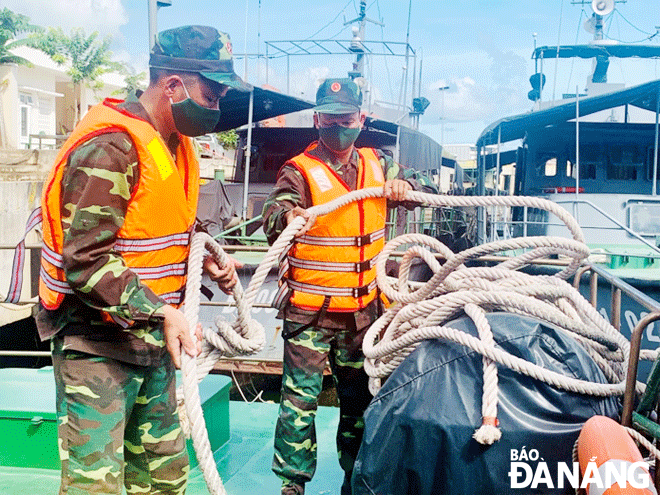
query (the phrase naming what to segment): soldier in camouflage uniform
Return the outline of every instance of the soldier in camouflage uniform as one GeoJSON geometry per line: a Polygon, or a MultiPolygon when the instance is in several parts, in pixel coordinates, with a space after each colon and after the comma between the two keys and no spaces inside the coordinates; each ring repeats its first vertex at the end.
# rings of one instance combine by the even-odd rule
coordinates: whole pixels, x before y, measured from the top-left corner
{"type": "MultiPolygon", "coordinates": [[[[295,304],[291,296],[280,309],[278,317],[284,320],[283,329],[284,345],[282,387],[280,410],[275,432],[275,451],[272,468],[282,481],[281,494],[286,495],[303,495],[305,483],[312,479],[316,466],[316,440],[314,423],[325,365],[329,361],[335,382],[340,406],[340,416],[337,438],[339,462],[346,475],[341,490],[342,495],[351,494],[350,478],[363,433],[363,414],[371,399],[368,389],[368,379],[363,367],[362,342],[367,329],[382,312],[382,302],[379,296],[364,307],[351,311],[333,311],[331,305],[324,303],[320,310],[311,310],[295,304]]],[[[358,86],[349,79],[328,79],[318,89],[314,120],[321,139],[306,149],[305,154],[317,161],[315,167],[327,165],[329,174],[336,174],[350,191],[358,189],[358,177],[364,177],[366,166],[360,164],[366,149],[356,149],[354,143],[365,120],[365,115],[360,113],[362,95],[358,86]]],[[[276,186],[264,204],[264,229],[271,244],[296,216],[301,215],[308,219],[296,236],[301,240],[317,220],[304,211],[313,205],[310,184],[297,165],[300,155],[283,165],[279,172],[276,186]]],[[[373,168],[380,168],[386,196],[399,203],[409,189],[432,191],[424,188],[414,179],[404,180],[404,170],[386,154],[377,150],[370,150],[374,155],[373,168]]],[[[385,216],[385,204],[377,214],[385,216]]],[[[336,253],[336,259],[342,259],[342,253],[336,253]]]]}
{"type": "MultiPolygon", "coordinates": [[[[61,185],[60,199],[44,194],[44,224],[61,218],[62,247],[59,253],[65,282],[58,287],[63,296],[57,306],[48,307],[40,288],[41,304],[36,323],[42,340],[50,339],[56,383],[59,444],[62,466],[61,494],[121,494],[124,486],[127,493],[184,494],[190,465],[178,418],[175,391],[175,368],[180,366],[181,345],[192,356],[198,352],[182,312],[176,307],[182,298],[182,289],[175,294],[160,295],[134,270],[118,245],[118,232],[127,227],[129,212],[139,209],[134,203],[154,194],[147,184],[148,169],[143,163],[146,151],[138,147],[130,131],[110,126],[86,135],[85,139],[63,145],[71,151],[55,164],[64,168],[56,190],[61,185]]],[[[188,178],[198,177],[198,164],[187,137],[212,132],[219,120],[219,99],[231,88],[245,91],[246,86],[233,71],[229,37],[208,26],[187,26],[161,32],[150,59],[150,87],[121,101],[101,103],[118,110],[123,118],[162,138],[159,169],[162,179],[172,177],[179,190],[197,191],[196,184],[185,184],[188,178]],[[161,166],[171,169],[166,175],[161,166]]],[[[196,196],[186,204],[177,204],[164,197],[151,198],[150,205],[163,205],[163,215],[152,218],[154,225],[175,214],[194,222],[195,210],[177,213],[197,202],[196,196]]],[[[229,293],[235,282],[234,266],[221,267],[207,259],[205,269],[221,288],[229,293]]],[[[167,250],[149,247],[147,251],[167,261],[167,250]]],[[[189,249],[187,244],[179,242],[176,249],[189,249]]],[[[49,276],[42,271],[42,283],[49,276]]],[[[142,225],[147,231],[154,226],[142,225]]]]}

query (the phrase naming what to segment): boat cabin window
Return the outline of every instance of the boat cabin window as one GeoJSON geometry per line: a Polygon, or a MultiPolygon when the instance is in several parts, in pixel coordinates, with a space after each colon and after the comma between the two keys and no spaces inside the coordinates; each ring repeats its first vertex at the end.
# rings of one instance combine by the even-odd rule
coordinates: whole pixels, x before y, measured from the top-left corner
{"type": "Polygon", "coordinates": [[[557,157],[550,157],[544,158],[542,157],[540,161],[541,169],[539,171],[539,175],[549,177],[553,177],[557,175],[557,157]]]}
{"type": "MultiPolygon", "coordinates": [[[[596,171],[602,163],[602,155],[599,149],[595,148],[586,148],[586,147],[580,150],[580,171],[579,176],[580,180],[596,180],[596,171]]],[[[566,176],[575,179],[577,175],[577,169],[574,158],[567,161],[566,176]]]]}
{"type": "Polygon", "coordinates": [[[608,160],[606,170],[606,178],[609,180],[636,180],[638,175],[637,170],[644,166],[644,154],[640,146],[630,145],[609,145],[608,160]]]}
{"type": "MultiPolygon", "coordinates": [[[[562,176],[575,178],[575,173],[573,161],[562,158],[543,156],[539,160],[540,166],[538,170],[540,176],[551,177],[562,177],[562,176]]],[[[589,164],[585,167],[583,167],[581,162],[581,169],[580,178],[595,178],[595,164],[589,164]]]]}

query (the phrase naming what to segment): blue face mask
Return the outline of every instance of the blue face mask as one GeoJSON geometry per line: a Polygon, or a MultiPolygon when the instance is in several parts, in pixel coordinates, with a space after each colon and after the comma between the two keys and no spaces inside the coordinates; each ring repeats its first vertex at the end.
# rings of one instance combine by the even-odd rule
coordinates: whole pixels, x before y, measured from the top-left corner
{"type": "Polygon", "coordinates": [[[170,99],[172,114],[176,128],[181,134],[192,137],[199,136],[213,132],[219,121],[221,112],[217,109],[210,109],[202,106],[195,102],[190,96],[185,85],[183,85],[187,98],[179,102],[175,103],[170,99]]]}
{"type": "Polygon", "coordinates": [[[362,129],[359,127],[344,127],[337,124],[333,124],[326,127],[319,127],[318,130],[321,141],[332,151],[345,151],[353,145],[362,129]]]}

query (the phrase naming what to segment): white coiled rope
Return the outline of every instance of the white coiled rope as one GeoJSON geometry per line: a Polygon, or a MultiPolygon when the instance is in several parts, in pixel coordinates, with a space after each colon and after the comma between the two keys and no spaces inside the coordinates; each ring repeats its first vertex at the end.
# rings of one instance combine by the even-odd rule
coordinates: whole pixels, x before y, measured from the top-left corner
{"type": "MultiPolygon", "coordinates": [[[[501,196],[487,197],[442,196],[408,191],[405,200],[436,206],[451,207],[482,206],[526,206],[551,212],[567,225],[573,239],[537,237],[501,241],[476,247],[454,254],[438,240],[421,234],[407,234],[390,241],[377,259],[377,279],[380,290],[394,303],[370,328],[364,339],[365,369],[370,376],[370,387],[374,394],[382,380],[425,338],[443,338],[467,346],[482,354],[484,371],[483,425],[475,435],[483,443],[493,443],[500,435],[496,426],[497,396],[497,363],[566,390],[603,396],[622,394],[625,386],[622,377],[629,346],[628,342],[564,280],[570,277],[589,253],[580,226],[566,210],[543,198],[501,196]],[[494,309],[536,317],[564,329],[583,345],[601,368],[611,384],[598,384],[575,379],[539,367],[505,352],[495,346],[485,313],[494,309]],[[552,277],[533,277],[515,271],[534,260],[551,254],[558,254],[572,259],[567,267],[552,277]],[[524,254],[491,268],[466,268],[463,262],[488,254],[515,250],[528,250],[524,254]],[[413,258],[422,258],[435,273],[427,283],[417,283],[407,280],[413,258]],[[413,244],[403,255],[398,279],[390,279],[385,272],[385,262],[395,249],[403,244],[413,244]],[[460,332],[443,324],[464,313],[474,319],[480,338],[460,332]],[[431,250],[447,260],[441,265],[431,250]]],[[[231,326],[220,318],[215,319],[217,332],[205,328],[201,354],[194,360],[184,352],[182,358],[183,380],[182,386],[186,413],[182,418],[184,431],[189,429],[198,460],[211,495],[226,495],[211,452],[199,398],[198,384],[221,356],[255,353],[262,348],[265,340],[263,328],[249,316],[258,290],[282,253],[290,249],[294,236],[307,221],[302,217],[295,217],[267,252],[244,293],[238,282],[234,289],[238,318],[231,326]]],[[[184,311],[193,339],[198,317],[203,257],[206,250],[222,267],[227,261],[227,256],[219,245],[207,234],[196,234],[191,249],[184,311]]],[[[383,188],[371,188],[351,192],[330,202],[307,209],[311,215],[322,216],[354,201],[383,196],[383,188]]]]}
{"type": "Polygon", "coordinates": [[[549,237],[532,237],[493,242],[475,247],[456,254],[434,238],[417,234],[400,236],[387,244],[378,258],[376,266],[379,289],[394,303],[369,329],[364,339],[365,369],[370,376],[370,387],[374,394],[379,389],[382,378],[387,377],[422,340],[440,338],[466,346],[482,355],[484,375],[482,406],[482,424],[475,433],[475,440],[489,445],[502,436],[497,426],[497,404],[498,384],[496,363],[564,390],[598,396],[622,395],[625,389],[625,372],[629,351],[629,342],[587,302],[576,289],[563,280],[571,276],[589,253],[579,226],[567,212],[555,204],[538,198],[486,197],[448,197],[440,203],[449,206],[500,204],[511,206],[525,205],[549,211],[561,219],[573,235],[573,239],[549,237]],[[503,311],[533,317],[557,326],[580,343],[602,370],[609,383],[594,383],[545,369],[496,347],[486,312],[503,311]],[[556,255],[570,258],[569,266],[553,276],[531,276],[516,270],[535,259],[556,255]],[[492,268],[467,268],[464,262],[485,255],[518,250],[528,250],[492,268]],[[414,258],[422,258],[435,274],[424,284],[408,283],[409,268],[414,258]],[[404,254],[397,279],[393,282],[385,275],[385,263],[394,250],[401,246],[413,244],[404,254]],[[477,329],[479,338],[453,328],[446,323],[464,314],[471,318],[477,329]],[[431,250],[441,255],[446,261],[440,266],[431,250]]]}

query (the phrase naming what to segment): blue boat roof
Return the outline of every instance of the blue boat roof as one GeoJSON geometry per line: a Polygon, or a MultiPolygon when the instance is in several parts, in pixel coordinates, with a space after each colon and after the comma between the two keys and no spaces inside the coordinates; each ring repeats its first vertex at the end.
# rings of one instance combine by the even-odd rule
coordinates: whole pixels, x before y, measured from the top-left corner
{"type": "Polygon", "coordinates": [[[605,57],[628,58],[634,57],[641,58],[660,58],[660,46],[656,45],[620,44],[599,44],[592,43],[585,45],[542,46],[535,49],[532,55],[532,59],[574,58],[576,57],[585,59],[597,57],[605,57]]]}
{"type": "MultiPolygon", "coordinates": [[[[504,143],[523,138],[529,129],[545,127],[551,125],[570,121],[576,117],[576,102],[572,101],[543,110],[506,117],[495,122],[486,127],[479,137],[476,143],[478,147],[500,143],[504,143]]],[[[579,104],[579,111],[581,117],[603,110],[626,105],[631,105],[655,112],[660,88],[660,79],[622,90],[597,96],[580,99],[579,104]]]]}

